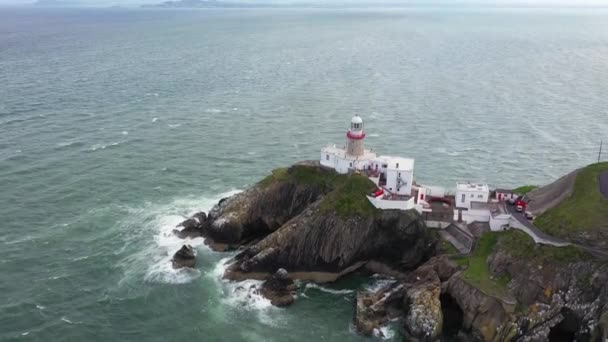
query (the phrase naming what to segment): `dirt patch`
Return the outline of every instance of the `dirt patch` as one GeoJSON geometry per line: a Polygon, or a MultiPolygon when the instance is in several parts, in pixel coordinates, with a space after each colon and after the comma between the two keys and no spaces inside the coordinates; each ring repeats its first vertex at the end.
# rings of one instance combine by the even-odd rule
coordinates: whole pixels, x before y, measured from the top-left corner
{"type": "Polygon", "coordinates": [[[600,191],[606,199],[607,197],[608,199],[608,171],[606,171],[601,174],[600,173],[599,180],[600,191]]]}
{"type": "Polygon", "coordinates": [[[572,195],[577,174],[578,174],[578,169],[564,176],[552,183],[532,191],[528,193],[527,198],[529,203],[528,210],[537,216],[558,205],[564,200],[572,195]]]}

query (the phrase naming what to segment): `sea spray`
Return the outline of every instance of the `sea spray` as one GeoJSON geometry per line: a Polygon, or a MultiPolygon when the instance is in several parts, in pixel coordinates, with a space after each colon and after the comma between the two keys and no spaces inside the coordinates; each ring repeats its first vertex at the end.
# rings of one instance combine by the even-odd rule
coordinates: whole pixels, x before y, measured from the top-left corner
{"type": "Polygon", "coordinates": [[[208,211],[222,198],[237,194],[240,190],[232,190],[209,197],[193,197],[176,199],[165,205],[148,204],[141,208],[128,208],[129,215],[122,225],[125,230],[126,245],[136,244],[138,252],[125,258],[121,264],[125,269],[125,274],[121,282],[130,282],[142,277],[144,281],[155,283],[186,283],[201,276],[201,269],[173,269],[171,261],[173,254],[185,244],[193,246],[199,254],[208,254],[213,253],[204,243],[203,237],[180,239],[173,232],[176,226],[188,217],[199,211],[208,211]],[[148,242],[141,247],[142,241],[148,242]],[[142,231],[141,227],[149,228],[142,231]],[[140,270],[144,270],[143,276],[140,270]]]}

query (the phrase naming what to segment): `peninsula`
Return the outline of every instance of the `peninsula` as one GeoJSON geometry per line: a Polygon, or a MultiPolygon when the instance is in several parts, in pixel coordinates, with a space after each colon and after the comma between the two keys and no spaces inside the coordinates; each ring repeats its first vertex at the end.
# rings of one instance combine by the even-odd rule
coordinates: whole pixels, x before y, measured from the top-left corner
{"type": "MultiPolygon", "coordinates": [[[[608,337],[608,216],[608,200],[603,193],[608,174],[608,163],[598,163],[575,171],[546,186],[514,189],[492,189],[486,184],[458,182],[454,191],[435,186],[418,184],[414,178],[414,160],[402,157],[382,156],[364,147],[365,133],[362,118],[355,115],[347,132],[345,147],[328,146],[322,149],[319,160],[302,162],[279,169],[243,192],[222,200],[208,213],[198,213],[178,226],[173,233],[184,239],[201,236],[216,251],[238,250],[236,256],[230,260],[224,278],[236,281],[247,279],[267,280],[258,291],[278,306],[287,306],[295,300],[298,286],[293,281],[331,282],[354,272],[383,275],[394,280],[376,292],[358,291],[353,320],[360,334],[377,334],[389,320],[399,319],[405,336],[414,340],[435,341],[447,336],[467,341],[605,341],[608,337]]],[[[194,264],[187,245],[175,258],[180,267],[194,264]]]]}

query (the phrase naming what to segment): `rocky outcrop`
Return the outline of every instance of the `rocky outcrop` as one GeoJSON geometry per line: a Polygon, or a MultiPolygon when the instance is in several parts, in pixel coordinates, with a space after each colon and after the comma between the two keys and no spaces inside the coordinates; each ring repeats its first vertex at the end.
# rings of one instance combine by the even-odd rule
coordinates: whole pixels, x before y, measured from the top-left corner
{"type": "Polygon", "coordinates": [[[435,257],[416,270],[406,281],[408,283],[403,302],[406,314],[404,321],[404,326],[406,331],[410,338],[423,341],[433,341],[439,338],[442,332],[443,322],[444,321],[440,297],[442,288],[442,281],[447,281],[458,269],[456,265],[445,257],[435,257]]]}
{"type": "Polygon", "coordinates": [[[510,288],[520,307],[525,307],[527,314],[518,316],[515,320],[520,332],[519,340],[526,341],[546,340],[557,334],[578,340],[590,340],[594,336],[597,341],[606,331],[601,322],[608,316],[608,264],[592,259],[573,262],[560,262],[556,260],[518,257],[510,254],[508,250],[498,248],[488,259],[489,270],[498,275],[508,275],[511,279],[510,288]]]}
{"type": "Polygon", "coordinates": [[[211,242],[237,246],[266,236],[280,227],[289,220],[299,214],[322,196],[333,189],[330,182],[323,182],[324,177],[330,178],[336,176],[333,171],[325,169],[314,163],[297,164],[287,169],[275,170],[275,174],[270,176],[246,190],[231,197],[220,200],[207,215],[198,214],[180,224],[183,229],[176,229],[175,233],[181,237],[204,236],[211,242]],[[311,177],[316,177],[310,182],[311,177]]]}
{"type": "Polygon", "coordinates": [[[433,258],[417,269],[376,292],[360,291],[357,294],[355,325],[362,334],[370,335],[385,324],[389,320],[398,317],[403,318],[404,332],[409,340],[434,341],[440,338],[443,326],[443,317],[441,301],[442,282],[447,280],[458,271],[458,266],[443,256],[433,258]]]}
{"type": "Polygon", "coordinates": [[[463,329],[470,332],[475,339],[483,341],[494,341],[497,336],[497,334],[508,320],[508,313],[503,306],[501,300],[486,294],[482,291],[461,278],[460,276],[452,276],[447,283],[446,291],[456,302],[463,312],[462,325],[463,329]]]}
{"type": "Polygon", "coordinates": [[[295,292],[297,287],[285,269],[280,268],[262,284],[260,292],[264,297],[270,300],[273,305],[280,307],[284,307],[292,304],[295,299],[295,292]]]}
{"type": "Polygon", "coordinates": [[[180,223],[173,232],[180,238],[197,237],[202,235],[204,227],[206,227],[207,223],[207,216],[204,212],[200,212],[195,214],[190,218],[180,223]]]}
{"type": "Polygon", "coordinates": [[[310,271],[339,272],[357,263],[372,260],[381,260],[405,269],[417,266],[432,252],[434,241],[417,213],[413,211],[383,211],[371,217],[355,215],[348,217],[343,217],[332,211],[327,212],[320,209],[317,203],[258,243],[248,248],[236,257],[237,263],[230,268],[229,272],[268,272],[281,267],[297,271],[310,271]]]}
{"type": "Polygon", "coordinates": [[[174,255],[172,259],[172,264],[174,268],[184,268],[182,267],[194,268],[196,264],[196,257],[195,253],[193,249],[190,245],[183,245],[174,255]]]}

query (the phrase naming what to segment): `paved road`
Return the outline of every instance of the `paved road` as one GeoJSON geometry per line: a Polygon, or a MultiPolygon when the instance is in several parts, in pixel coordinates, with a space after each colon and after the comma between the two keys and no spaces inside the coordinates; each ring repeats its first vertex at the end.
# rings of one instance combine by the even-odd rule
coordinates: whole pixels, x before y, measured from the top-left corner
{"type": "Polygon", "coordinates": [[[514,206],[507,205],[507,211],[524,227],[514,227],[525,232],[533,238],[535,242],[560,247],[571,245],[576,246],[587,251],[598,258],[604,259],[608,259],[608,251],[603,250],[571,242],[567,240],[555,237],[547,234],[538,228],[529,220],[525,218],[524,214],[516,211],[514,206]]]}
{"type": "Polygon", "coordinates": [[[529,220],[525,218],[524,214],[516,211],[515,206],[511,205],[506,205],[507,210],[520,224],[524,226],[527,230],[522,229],[527,233],[538,243],[542,243],[557,246],[564,246],[572,244],[569,241],[549,235],[544,232],[538,228],[529,220]]]}

